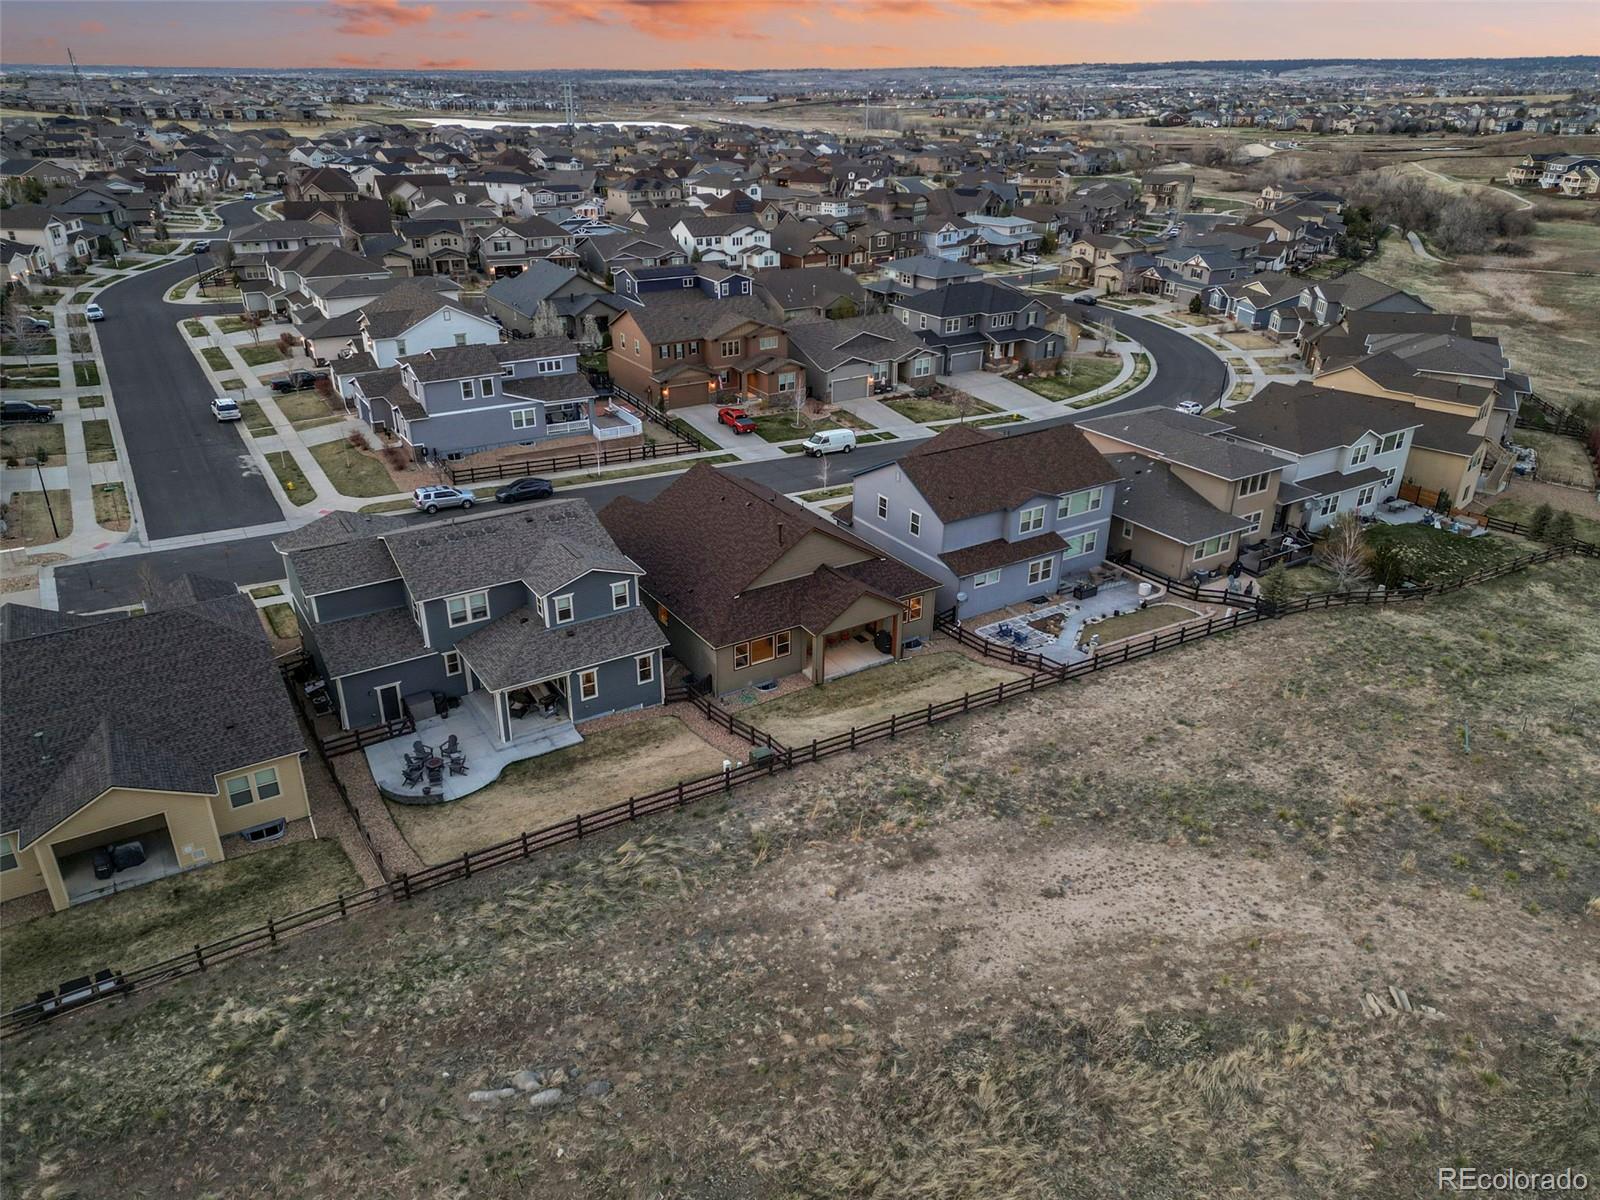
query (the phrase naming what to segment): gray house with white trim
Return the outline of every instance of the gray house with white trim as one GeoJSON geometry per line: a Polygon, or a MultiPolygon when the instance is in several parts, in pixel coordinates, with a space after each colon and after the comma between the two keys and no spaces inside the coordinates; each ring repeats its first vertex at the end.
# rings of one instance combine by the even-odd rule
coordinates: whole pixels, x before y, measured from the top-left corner
{"type": "Polygon", "coordinates": [[[435,712],[436,697],[460,698],[505,746],[571,732],[586,720],[664,702],[661,650],[667,643],[654,619],[639,604],[640,567],[618,549],[585,502],[558,500],[505,512],[428,522],[391,514],[334,513],[277,539],[304,644],[326,682],[344,729],[362,728],[411,713],[419,719],[435,712]]]}
{"type": "Polygon", "coordinates": [[[1007,437],[967,425],[954,425],[897,460],[858,473],[853,479],[853,502],[835,518],[848,525],[857,536],[939,582],[937,608],[955,607],[961,620],[1059,590],[1103,562],[1119,474],[1074,426],[1059,426],[1007,437]]]}

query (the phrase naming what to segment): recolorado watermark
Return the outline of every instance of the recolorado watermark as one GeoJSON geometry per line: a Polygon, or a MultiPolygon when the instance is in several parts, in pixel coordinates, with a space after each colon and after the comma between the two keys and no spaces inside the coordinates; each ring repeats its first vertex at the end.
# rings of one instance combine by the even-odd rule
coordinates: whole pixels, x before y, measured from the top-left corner
{"type": "Polygon", "coordinates": [[[1579,1194],[1588,1192],[1590,1180],[1584,1172],[1569,1168],[1556,1171],[1517,1169],[1499,1169],[1487,1170],[1471,1167],[1440,1167],[1437,1171],[1437,1187],[1442,1192],[1462,1193],[1481,1192],[1501,1193],[1512,1192],[1541,1192],[1579,1194]]]}

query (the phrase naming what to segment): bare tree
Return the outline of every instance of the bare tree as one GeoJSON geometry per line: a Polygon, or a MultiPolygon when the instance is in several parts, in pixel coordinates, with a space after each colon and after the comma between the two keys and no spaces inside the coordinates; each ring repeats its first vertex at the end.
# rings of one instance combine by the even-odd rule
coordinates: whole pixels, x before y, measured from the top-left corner
{"type": "Polygon", "coordinates": [[[259,344],[260,331],[264,321],[264,317],[262,313],[255,311],[247,311],[242,315],[241,320],[250,331],[254,344],[259,344]]]}
{"type": "Polygon", "coordinates": [[[1334,575],[1337,588],[1347,592],[1357,583],[1369,577],[1373,555],[1360,520],[1354,512],[1346,512],[1339,515],[1329,527],[1323,540],[1318,546],[1316,557],[1318,564],[1334,575]]]}
{"type": "Polygon", "coordinates": [[[11,344],[13,352],[22,354],[26,364],[31,365],[31,358],[34,353],[40,353],[53,332],[35,326],[35,319],[22,302],[17,289],[14,289],[6,308],[7,339],[11,344]]]}

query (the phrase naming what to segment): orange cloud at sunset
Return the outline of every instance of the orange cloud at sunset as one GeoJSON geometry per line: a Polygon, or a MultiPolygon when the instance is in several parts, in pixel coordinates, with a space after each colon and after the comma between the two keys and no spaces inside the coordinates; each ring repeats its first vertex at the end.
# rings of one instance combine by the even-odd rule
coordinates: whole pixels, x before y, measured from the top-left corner
{"type": "Polygon", "coordinates": [[[425,24],[432,19],[436,8],[433,4],[407,5],[397,0],[330,0],[330,7],[338,18],[337,32],[357,37],[379,37],[388,35],[396,29],[425,24]]]}

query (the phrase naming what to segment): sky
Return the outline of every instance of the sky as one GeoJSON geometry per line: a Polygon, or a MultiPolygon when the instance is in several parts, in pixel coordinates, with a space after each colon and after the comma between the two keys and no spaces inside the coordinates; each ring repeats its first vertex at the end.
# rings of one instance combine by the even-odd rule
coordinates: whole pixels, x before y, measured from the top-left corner
{"type": "Polygon", "coordinates": [[[1287,57],[1500,57],[1600,53],[1600,3],[1588,0],[1070,0],[314,0],[7,0],[0,12],[0,60],[10,63],[64,63],[69,46],[80,63],[183,67],[361,67],[445,70],[533,70],[549,68],[780,68],[942,65],[949,66],[1287,57]]]}

